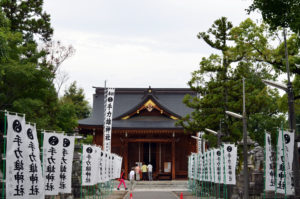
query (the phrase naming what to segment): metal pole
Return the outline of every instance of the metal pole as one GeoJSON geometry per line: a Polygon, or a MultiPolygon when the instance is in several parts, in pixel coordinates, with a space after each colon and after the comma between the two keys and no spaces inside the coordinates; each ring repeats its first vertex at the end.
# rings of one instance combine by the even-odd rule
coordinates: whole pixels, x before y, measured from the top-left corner
{"type": "Polygon", "coordinates": [[[248,199],[249,197],[249,184],[248,167],[248,155],[247,150],[248,152],[247,139],[247,120],[246,115],[245,98],[245,78],[243,78],[243,148],[244,166],[243,170],[244,174],[244,199],[248,199]]]}
{"type": "Polygon", "coordinates": [[[82,186],[83,178],[82,180],[83,177],[82,172],[83,168],[82,170],[83,156],[83,145],[81,145],[81,175],[80,190],[80,199],[82,199],[83,189],[82,191],[82,186]]]}
{"type": "Polygon", "coordinates": [[[7,113],[5,109],[4,114],[4,124],[3,141],[3,154],[2,158],[3,164],[3,171],[2,169],[3,173],[2,186],[2,198],[6,197],[5,196],[5,192],[6,190],[5,186],[6,180],[5,182],[6,174],[6,147],[7,137],[6,139],[7,131],[6,133],[7,129],[5,128],[7,128],[6,124],[7,120],[7,113]]]}
{"type": "Polygon", "coordinates": [[[286,66],[288,83],[287,84],[287,88],[289,113],[288,117],[289,121],[289,127],[295,134],[294,145],[294,149],[293,166],[292,164],[294,178],[295,194],[295,196],[299,197],[300,195],[300,178],[299,163],[299,159],[298,148],[297,143],[298,137],[296,133],[296,120],[294,110],[294,95],[291,81],[290,80],[290,74],[288,57],[288,53],[286,37],[286,30],[284,27],[283,34],[284,38],[285,54],[286,66]]]}
{"type": "Polygon", "coordinates": [[[221,142],[220,138],[221,136],[221,120],[220,118],[219,129],[218,133],[217,137],[218,135],[218,141],[217,146],[219,149],[221,142]]]}

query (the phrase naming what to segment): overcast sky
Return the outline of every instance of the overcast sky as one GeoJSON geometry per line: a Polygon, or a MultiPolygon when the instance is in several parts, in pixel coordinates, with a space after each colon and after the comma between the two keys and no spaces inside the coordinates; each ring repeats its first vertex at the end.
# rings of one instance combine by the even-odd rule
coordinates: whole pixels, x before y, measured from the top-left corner
{"type": "Polygon", "coordinates": [[[236,25],[249,17],[257,19],[259,15],[247,15],[245,10],[253,0],[143,0],[44,0],[44,8],[51,16],[51,22],[54,29],[54,40],[60,40],[65,45],[72,45],[76,50],[75,54],[61,65],[62,69],[68,73],[70,78],[68,84],[76,80],[79,86],[84,88],[87,99],[91,102],[94,91],[93,86],[103,87],[105,79],[109,87],[158,87],[162,88],[169,87],[188,87],[187,83],[191,77],[191,73],[198,68],[201,59],[214,51],[195,36],[200,32],[206,31],[216,19],[225,16],[236,25]]]}

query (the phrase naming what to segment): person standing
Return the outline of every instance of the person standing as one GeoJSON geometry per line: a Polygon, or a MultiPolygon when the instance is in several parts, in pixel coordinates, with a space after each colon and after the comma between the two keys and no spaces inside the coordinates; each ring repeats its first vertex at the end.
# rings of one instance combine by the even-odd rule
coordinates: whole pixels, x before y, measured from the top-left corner
{"type": "Polygon", "coordinates": [[[148,171],[148,180],[151,181],[152,181],[152,173],[153,167],[150,162],[147,167],[148,171]]]}
{"type": "Polygon", "coordinates": [[[145,181],[147,177],[147,167],[145,163],[144,162],[141,168],[142,174],[142,180],[145,181]]]}
{"type": "Polygon", "coordinates": [[[135,170],[134,172],[134,167],[133,167],[130,172],[129,174],[130,184],[130,190],[132,191],[133,190],[134,180],[135,170]]]}
{"type": "Polygon", "coordinates": [[[140,168],[138,164],[137,165],[135,168],[136,180],[139,181],[140,179],[140,168]]]}
{"type": "Polygon", "coordinates": [[[123,184],[126,191],[128,188],[126,186],[124,179],[124,169],[122,169],[121,175],[119,179],[120,182],[117,188],[117,190],[121,190],[119,189],[121,185],[122,184],[123,184]]]}

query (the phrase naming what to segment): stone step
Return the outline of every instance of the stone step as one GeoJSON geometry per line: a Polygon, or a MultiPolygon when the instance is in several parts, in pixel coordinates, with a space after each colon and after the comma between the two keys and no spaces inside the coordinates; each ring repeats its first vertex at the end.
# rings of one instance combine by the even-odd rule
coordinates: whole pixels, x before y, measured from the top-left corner
{"type": "Polygon", "coordinates": [[[124,191],[120,190],[118,191],[113,191],[113,192],[109,197],[108,195],[107,199],[123,199],[124,197],[127,193],[127,191],[124,191]]]}

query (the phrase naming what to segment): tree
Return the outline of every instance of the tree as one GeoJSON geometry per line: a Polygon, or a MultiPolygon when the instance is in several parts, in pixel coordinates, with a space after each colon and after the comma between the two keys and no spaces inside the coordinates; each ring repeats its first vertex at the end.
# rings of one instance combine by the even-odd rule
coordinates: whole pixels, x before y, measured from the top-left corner
{"type": "MultiPolygon", "coordinates": [[[[248,59],[254,62],[260,62],[272,66],[278,73],[282,72],[286,72],[285,53],[284,44],[281,40],[279,36],[277,31],[270,30],[269,26],[264,23],[260,25],[255,24],[252,20],[248,19],[241,23],[238,27],[233,28],[232,33],[235,43],[242,49],[249,49],[245,55],[248,59]]],[[[287,41],[290,67],[290,71],[295,74],[300,74],[300,68],[299,70],[300,61],[299,52],[300,44],[300,40],[296,34],[292,34],[287,41]]]]}
{"type": "Polygon", "coordinates": [[[54,112],[55,103],[57,103],[57,99],[55,89],[53,85],[49,80],[53,77],[48,68],[38,64],[37,59],[35,58],[27,59],[23,59],[24,53],[28,52],[35,51],[34,46],[22,46],[23,40],[22,34],[19,32],[13,32],[10,28],[10,22],[0,10],[0,21],[1,25],[0,30],[1,43],[0,66],[0,108],[18,112],[26,113],[28,121],[34,121],[38,122],[39,127],[50,127],[55,123],[51,116],[54,112]]]}
{"type": "Polygon", "coordinates": [[[77,88],[76,82],[73,82],[65,92],[64,96],[59,99],[58,107],[57,109],[56,116],[58,124],[59,129],[68,133],[73,133],[75,127],[77,127],[78,123],[77,123],[79,119],[85,118],[89,116],[90,112],[90,107],[88,103],[85,99],[84,93],[82,88],[77,88]]]}
{"type": "Polygon", "coordinates": [[[65,92],[64,97],[63,95],[62,99],[71,103],[75,106],[75,110],[77,118],[80,119],[87,118],[90,114],[91,107],[90,107],[88,102],[85,98],[84,92],[82,88],[78,88],[76,84],[77,84],[76,81],[74,81],[65,92]]]}
{"type": "Polygon", "coordinates": [[[264,21],[269,24],[272,29],[275,30],[279,27],[288,28],[288,27],[292,29],[295,33],[299,33],[300,29],[300,1],[298,0],[253,0],[253,1],[252,5],[248,8],[248,13],[252,12],[256,10],[260,10],[264,21]]]}
{"type": "Polygon", "coordinates": [[[64,61],[74,55],[75,51],[75,50],[72,45],[67,46],[67,47],[63,45],[61,41],[48,41],[43,48],[45,51],[47,55],[43,58],[45,58],[44,63],[45,61],[54,75],[58,72],[61,65],[64,61]]]}
{"type": "MultiPolygon", "coordinates": [[[[200,95],[200,98],[192,97],[188,95],[185,97],[184,102],[187,106],[193,108],[193,112],[178,122],[188,131],[193,132],[203,131],[206,128],[218,130],[221,120],[222,132],[226,134],[222,139],[225,141],[231,141],[235,142],[241,139],[242,135],[242,122],[225,115],[226,110],[237,112],[242,112],[242,77],[246,77],[246,107],[248,118],[250,135],[257,141],[262,142],[261,136],[265,129],[275,132],[271,123],[275,121],[276,125],[284,119],[278,116],[280,114],[275,103],[280,99],[278,93],[274,91],[268,91],[261,79],[268,79],[277,77],[272,72],[272,67],[258,62],[252,62],[249,58],[253,53],[253,47],[240,44],[236,34],[236,29],[224,17],[214,23],[207,33],[201,33],[199,38],[204,40],[208,45],[221,51],[220,55],[213,54],[206,58],[202,58],[199,70],[193,72],[192,79],[189,83],[190,87],[200,95]],[[261,118],[266,122],[264,126],[259,125],[257,118],[261,118]],[[215,36],[212,41],[211,36],[215,36]]],[[[207,136],[212,145],[216,144],[216,138],[213,136],[207,136]]]]}
{"type": "Polygon", "coordinates": [[[38,36],[41,40],[46,41],[50,41],[53,33],[53,29],[51,28],[50,19],[50,15],[43,11],[43,0],[1,0],[0,2],[1,8],[10,22],[11,31],[23,33],[22,34],[25,42],[30,41],[34,41],[34,36],[38,36]]]}

